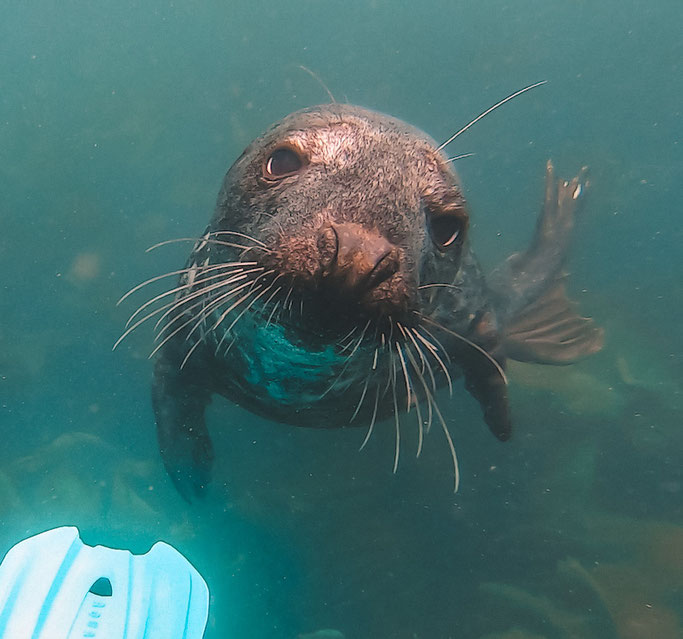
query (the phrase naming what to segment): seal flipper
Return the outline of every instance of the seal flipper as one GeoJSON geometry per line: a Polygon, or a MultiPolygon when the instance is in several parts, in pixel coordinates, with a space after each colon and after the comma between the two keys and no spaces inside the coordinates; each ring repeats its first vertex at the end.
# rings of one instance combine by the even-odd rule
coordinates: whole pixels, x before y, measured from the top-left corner
{"type": "Polygon", "coordinates": [[[576,304],[567,297],[563,285],[560,281],[556,286],[547,291],[542,297],[531,304],[515,317],[512,323],[505,328],[503,350],[506,356],[517,361],[532,362],[543,364],[568,364],[602,349],[604,333],[590,318],[581,317],[576,311],[576,304]]]}
{"type": "Polygon", "coordinates": [[[487,284],[493,296],[498,319],[504,327],[561,279],[570,243],[575,217],[586,187],[587,168],[583,167],[577,176],[570,181],[556,180],[552,163],[548,160],[546,168],[544,205],[538,219],[533,240],[528,249],[522,253],[513,254],[487,277],[487,284]]]}
{"type": "Polygon", "coordinates": [[[566,260],[576,213],[587,183],[585,166],[571,181],[556,180],[552,163],[547,161],[544,205],[538,220],[534,237],[530,247],[523,253],[514,254],[492,273],[487,281],[495,298],[494,303],[504,334],[501,354],[516,360],[547,364],[567,364],[600,350],[603,342],[603,332],[588,318],[581,317],[576,310],[576,305],[567,298],[563,283],[566,276],[563,268],[566,260]]]}
{"type": "Polygon", "coordinates": [[[211,478],[211,472],[214,455],[212,444],[205,422],[204,413],[211,396],[208,386],[197,383],[197,375],[186,369],[181,370],[179,361],[165,350],[156,362],[152,387],[152,398],[156,421],[158,442],[163,463],[176,488],[184,499],[189,502],[195,497],[202,496],[211,478]]]}
{"type": "Polygon", "coordinates": [[[507,391],[507,379],[504,371],[505,359],[500,353],[500,338],[492,314],[487,312],[482,314],[475,320],[474,329],[477,336],[477,344],[443,327],[440,328],[458,339],[452,345],[454,357],[464,376],[466,389],[480,404],[484,418],[492,433],[501,441],[507,441],[512,435],[512,424],[507,391]]]}
{"type": "Polygon", "coordinates": [[[501,441],[507,441],[512,435],[512,426],[506,381],[489,363],[487,367],[483,358],[460,361],[465,379],[465,389],[479,402],[483,412],[484,419],[492,433],[501,441]]]}

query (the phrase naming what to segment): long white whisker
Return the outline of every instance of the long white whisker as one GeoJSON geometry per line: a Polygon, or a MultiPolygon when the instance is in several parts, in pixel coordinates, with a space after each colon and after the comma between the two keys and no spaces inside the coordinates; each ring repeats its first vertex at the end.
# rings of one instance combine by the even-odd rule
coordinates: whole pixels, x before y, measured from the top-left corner
{"type": "Polygon", "coordinates": [[[202,342],[202,339],[199,339],[191,346],[180,365],[180,370],[183,370],[187,362],[192,354],[198,347],[202,342]]]}
{"type": "Polygon", "coordinates": [[[373,412],[368,430],[364,439],[358,451],[362,451],[368,442],[372,434],[377,414],[379,399],[380,388],[377,385],[373,412]]]}
{"type": "MultiPolygon", "coordinates": [[[[422,371],[418,371],[416,366],[414,357],[411,352],[410,349],[406,348],[406,353],[422,385],[427,386],[422,371]]],[[[426,429],[427,433],[430,433],[433,417],[432,402],[428,400],[427,403],[428,413],[428,417],[426,429]]],[[[436,386],[433,374],[431,371],[431,367],[427,362],[427,369],[429,372],[433,389],[436,393],[436,386]]],[[[417,343],[413,339],[413,345],[424,363],[424,357],[421,352],[421,349],[417,343]]]]}
{"type": "Polygon", "coordinates": [[[251,246],[247,246],[240,244],[213,239],[205,236],[201,238],[191,237],[175,238],[157,243],[147,248],[145,252],[150,252],[164,246],[176,243],[187,242],[202,243],[206,243],[233,248],[244,249],[242,250],[259,248],[258,249],[268,253],[271,252],[270,249],[263,247],[251,246]]]}
{"type": "Polygon", "coordinates": [[[351,424],[358,414],[361,408],[364,399],[366,395],[370,379],[370,373],[366,378],[360,398],[358,402],[355,410],[349,421],[351,424]]]}
{"type": "Polygon", "coordinates": [[[547,83],[547,81],[545,80],[533,84],[523,88],[506,97],[487,109],[468,123],[439,146],[437,150],[440,151],[476,123],[493,111],[509,101],[520,95],[537,87],[547,83]]]}
{"type": "Polygon", "coordinates": [[[395,453],[394,458],[393,473],[397,473],[400,451],[400,423],[397,399],[396,384],[396,366],[393,351],[390,350],[392,376],[391,374],[392,382],[392,393],[395,427],[395,453]]]}
{"type": "MultiPolygon", "coordinates": [[[[251,288],[241,297],[228,308],[223,314],[220,319],[217,323],[212,329],[214,331],[227,315],[230,312],[246,301],[254,292],[261,290],[262,286],[258,286],[255,288],[251,288]]],[[[225,330],[223,334],[217,345],[215,353],[217,356],[225,339],[229,333],[229,330],[225,330]]]]}
{"type": "Polygon", "coordinates": [[[267,320],[265,327],[267,329],[271,322],[275,313],[279,306],[282,300],[278,300],[275,304],[267,320]]]}
{"type": "MultiPolygon", "coordinates": [[[[195,319],[195,323],[186,336],[185,339],[187,341],[212,313],[226,301],[232,298],[240,291],[249,286],[253,286],[257,278],[250,280],[232,289],[226,293],[220,295],[215,299],[209,302],[203,310],[195,317],[191,318],[190,322],[195,319]]],[[[216,324],[209,329],[209,332],[213,331],[217,326],[216,324]]]]}
{"type": "MultiPolygon", "coordinates": [[[[225,301],[236,294],[238,290],[232,289],[226,293],[221,295],[217,299],[212,301],[196,316],[190,315],[186,321],[181,323],[160,342],[148,356],[151,359],[164,345],[184,328],[193,322],[196,322],[186,337],[186,341],[211,313],[216,308],[225,301]]],[[[191,311],[196,307],[207,302],[203,299],[200,300],[183,311],[183,314],[179,314],[163,327],[155,339],[156,342],[165,331],[187,313],[191,311]]],[[[198,340],[202,341],[203,337],[198,340]]]]}
{"type": "Polygon", "coordinates": [[[256,265],[258,262],[232,262],[228,263],[224,263],[203,267],[194,266],[188,267],[153,277],[135,286],[126,293],[117,301],[116,305],[118,306],[130,296],[142,288],[148,285],[165,278],[183,274],[191,271],[196,268],[198,268],[204,272],[211,270],[222,268],[227,268],[237,266],[241,266],[239,267],[256,265]]]}
{"type": "Polygon", "coordinates": [[[447,288],[451,288],[460,291],[463,289],[461,287],[453,284],[441,283],[436,283],[432,284],[421,285],[416,288],[421,290],[425,289],[441,287],[447,288]]]}
{"type": "Polygon", "coordinates": [[[371,323],[369,319],[359,338],[358,338],[354,347],[350,354],[346,357],[345,362],[340,372],[332,383],[327,388],[321,396],[320,394],[320,399],[324,398],[337,384],[347,369],[351,362],[354,355],[365,337],[368,328],[371,323]]]}
{"type": "Polygon", "coordinates": [[[434,334],[430,331],[423,325],[419,327],[426,333],[429,338],[433,343],[432,345],[436,350],[440,349],[449,365],[451,362],[448,352],[443,345],[434,334]]]}
{"type": "MultiPolygon", "coordinates": [[[[224,334],[223,338],[231,331],[239,320],[243,317],[245,313],[249,311],[257,301],[273,287],[273,282],[267,287],[263,288],[249,303],[238,315],[229,326],[224,334]]],[[[234,342],[234,337],[233,339],[224,353],[224,357],[225,356],[234,342]]],[[[259,290],[258,287],[250,291],[253,293],[259,290]]]]}
{"type": "MultiPolygon", "coordinates": [[[[171,306],[156,322],[154,329],[156,331],[164,320],[172,313],[194,299],[199,298],[210,297],[210,294],[226,286],[246,279],[252,273],[265,270],[261,267],[256,269],[250,269],[243,272],[239,272],[226,280],[202,287],[176,300],[168,306],[171,306]]],[[[204,299],[200,299],[199,304],[194,304],[185,308],[169,322],[164,326],[157,336],[157,340],[168,327],[172,325],[184,314],[193,309],[197,306],[210,300],[204,299]]]]}
{"type": "Polygon", "coordinates": [[[485,349],[458,333],[436,322],[425,316],[423,316],[423,320],[452,336],[478,351],[480,353],[493,365],[501,377],[505,385],[507,385],[508,381],[505,373],[501,366],[485,349]]]}
{"type": "Polygon", "coordinates": [[[257,239],[252,236],[239,232],[231,231],[216,231],[209,233],[209,237],[210,236],[231,235],[244,238],[250,240],[263,247],[267,248],[267,245],[263,242],[257,239]]]}
{"type": "Polygon", "coordinates": [[[464,158],[471,157],[476,155],[476,153],[464,153],[459,155],[451,157],[446,160],[447,163],[451,163],[464,158]]]}
{"type": "MultiPolygon", "coordinates": [[[[178,293],[183,290],[195,287],[202,283],[224,277],[227,274],[222,272],[205,278],[200,278],[169,290],[154,297],[143,304],[131,315],[126,323],[127,328],[131,323],[142,311],[163,298],[178,293]]],[[[234,277],[244,272],[241,268],[240,270],[232,271],[229,275],[229,279],[220,283],[222,284],[228,281],[234,281],[234,277]]],[[[189,298],[189,295],[178,299],[174,299],[166,308],[183,302],[189,298]]]]}
{"type": "Polygon", "coordinates": [[[452,381],[450,375],[446,366],[433,345],[427,340],[415,329],[414,334],[427,348],[430,353],[436,360],[439,364],[446,377],[449,389],[450,397],[453,393],[452,381]]]}
{"type": "Polygon", "coordinates": [[[411,406],[411,391],[408,372],[402,350],[398,341],[396,341],[395,344],[397,353],[401,364],[401,368],[403,373],[406,391],[407,399],[407,412],[410,412],[411,406]]]}
{"type": "Polygon", "coordinates": [[[428,387],[424,378],[419,372],[413,355],[407,350],[411,363],[424,389],[429,405],[433,407],[447,440],[453,463],[454,473],[454,492],[458,491],[460,479],[459,466],[454,444],[444,419],[435,401],[433,396],[428,387]]]}

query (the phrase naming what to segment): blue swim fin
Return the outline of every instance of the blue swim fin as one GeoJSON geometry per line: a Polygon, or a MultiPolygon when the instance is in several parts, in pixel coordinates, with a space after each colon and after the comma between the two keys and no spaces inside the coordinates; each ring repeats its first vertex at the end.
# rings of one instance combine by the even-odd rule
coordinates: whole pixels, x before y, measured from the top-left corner
{"type": "Polygon", "coordinates": [[[163,542],[157,542],[147,554],[135,556],[128,551],[83,545],[76,527],[60,527],[19,542],[7,554],[0,567],[0,639],[201,639],[206,625],[209,601],[208,588],[202,577],[177,550],[163,542]]]}

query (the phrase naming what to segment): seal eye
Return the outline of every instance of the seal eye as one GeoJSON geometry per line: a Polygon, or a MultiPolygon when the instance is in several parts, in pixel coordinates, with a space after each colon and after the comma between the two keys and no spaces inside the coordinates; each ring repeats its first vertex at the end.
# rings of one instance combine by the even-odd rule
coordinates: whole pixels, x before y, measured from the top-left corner
{"type": "Polygon", "coordinates": [[[460,218],[454,215],[431,215],[429,219],[429,228],[432,239],[439,249],[443,251],[457,242],[461,235],[462,227],[462,223],[460,218]]]}
{"type": "Polygon", "coordinates": [[[267,179],[278,179],[292,175],[298,172],[303,166],[303,159],[296,151],[289,147],[282,147],[273,151],[264,164],[264,177],[267,179]]]}

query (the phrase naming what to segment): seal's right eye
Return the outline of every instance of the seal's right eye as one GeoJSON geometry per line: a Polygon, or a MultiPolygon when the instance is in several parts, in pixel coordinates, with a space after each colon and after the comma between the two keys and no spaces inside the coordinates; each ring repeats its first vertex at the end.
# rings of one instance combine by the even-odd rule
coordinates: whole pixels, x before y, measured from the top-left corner
{"type": "Polygon", "coordinates": [[[274,150],[266,160],[263,167],[264,178],[271,180],[276,180],[293,175],[300,171],[304,164],[303,159],[298,152],[290,147],[282,147],[274,150]]]}

